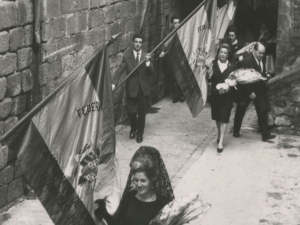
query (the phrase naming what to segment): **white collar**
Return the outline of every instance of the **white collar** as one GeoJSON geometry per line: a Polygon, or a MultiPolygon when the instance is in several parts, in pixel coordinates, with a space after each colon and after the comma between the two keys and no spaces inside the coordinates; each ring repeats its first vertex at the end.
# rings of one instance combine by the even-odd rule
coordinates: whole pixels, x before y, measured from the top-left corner
{"type": "Polygon", "coordinates": [[[139,55],[140,57],[142,53],[142,49],[138,52],[137,51],[133,49],[134,56],[136,57],[137,53],[139,53],[139,55]]]}
{"type": "Polygon", "coordinates": [[[237,38],[233,43],[232,41],[232,45],[236,45],[238,42],[237,38]]]}

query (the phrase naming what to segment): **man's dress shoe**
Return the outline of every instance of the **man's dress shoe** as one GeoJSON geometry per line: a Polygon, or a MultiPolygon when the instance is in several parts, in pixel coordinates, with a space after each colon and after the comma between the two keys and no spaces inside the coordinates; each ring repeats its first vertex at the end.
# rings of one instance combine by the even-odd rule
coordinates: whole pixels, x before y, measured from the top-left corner
{"type": "Polygon", "coordinates": [[[236,138],[240,137],[240,133],[238,132],[233,132],[233,137],[237,137],[236,138]]]}
{"type": "Polygon", "coordinates": [[[143,141],[143,137],[141,136],[137,136],[137,140],[136,138],[137,143],[141,143],[143,141]]]}
{"type": "Polygon", "coordinates": [[[217,152],[219,153],[223,152],[223,148],[217,148],[217,152]]]}
{"type": "Polygon", "coordinates": [[[276,135],[272,134],[267,134],[269,135],[263,135],[262,137],[262,141],[266,142],[267,140],[276,138],[276,135]]]}
{"type": "Polygon", "coordinates": [[[134,139],[136,134],[136,132],[134,131],[130,131],[130,136],[129,137],[130,139],[134,139]]]}

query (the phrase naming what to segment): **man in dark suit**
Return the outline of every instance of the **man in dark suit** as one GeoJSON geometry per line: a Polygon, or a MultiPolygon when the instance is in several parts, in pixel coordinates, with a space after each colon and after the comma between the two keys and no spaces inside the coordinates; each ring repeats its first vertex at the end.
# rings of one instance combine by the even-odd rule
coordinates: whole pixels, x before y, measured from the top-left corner
{"type": "MultiPolygon", "coordinates": [[[[173,101],[171,102],[175,103],[179,101],[182,102],[184,102],[184,96],[182,92],[174,75],[174,71],[172,70],[170,61],[172,60],[171,57],[167,57],[167,60],[165,60],[164,64],[167,68],[167,70],[174,79],[173,86],[173,101]]],[[[176,16],[172,16],[171,19],[171,29],[165,32],[165,33],[164,37],[166,37],[175,29],[180,25],[180,18],[176,16]]],[[[172,38],[170,38],[162,47],[161,52],[159,56],[162,59],[169,50],[172,40],[172,38]]]]}
{"type": "MultiPolygon", "coordinates": [[[[255,83],[239,85],[239,88],[241,92],[243,100],[239,103],[237,105],[234,121],[234,130],[233,137],[239,137],[240,135],[241,124],[247,108],[252,100],[254,104],[258,118],[258,122],[262,135],[262,140],[265,141],[275,138],[276,136],[270,133],[268,126],[267,94],[266,85],[264,81],[255,82],[255,83]]],[[[246,69],[254,69],[259,72],[264,76],[266,76],[265,72],[265,68],[262,61],[265,51],[265,47],[261,43],[257,42],[254,47],[253,53],[251,53],[244,57],[244,59],[240,62],[239,67],[246,69]]]]}
{"type": "Polygon", "coordinates": [[[150,61],[151,55],[147,54],[142,51],[143,37],[138,34],[134,34],[132,41],[133,49],[125,52],[120,66],[116,72],[113,81],[113,90],[116,84],[117,85],[122,73],[126,70],[127,75],[145,58],[146,60],[131,77],[127,80],[126,85],[127,107],[128,115],[130,122],[131,127],[130,134],[130,139],[134,139],[136,136],[136,141],[140,144],[143,140],[143,135],[145,126],[146,112],[148,105],[148,101],[151,90],[150,76],[153,74],[153,67],[150,61]]]}

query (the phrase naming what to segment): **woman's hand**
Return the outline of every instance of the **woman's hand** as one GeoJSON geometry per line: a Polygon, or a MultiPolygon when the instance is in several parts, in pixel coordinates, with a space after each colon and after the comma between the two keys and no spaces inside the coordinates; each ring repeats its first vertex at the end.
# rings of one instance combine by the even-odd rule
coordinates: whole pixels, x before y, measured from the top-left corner
{"type": "Polygon", "coordinates": [[[229,91],[226,89],[220,89],[219,92],[220,95],[227,93],[229,91]]]}

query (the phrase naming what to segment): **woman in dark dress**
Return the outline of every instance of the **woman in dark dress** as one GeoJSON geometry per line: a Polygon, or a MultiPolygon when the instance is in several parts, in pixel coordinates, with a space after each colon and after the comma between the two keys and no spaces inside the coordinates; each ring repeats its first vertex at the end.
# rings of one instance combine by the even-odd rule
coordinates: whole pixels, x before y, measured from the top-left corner
{"type": "Polygon", "coordinates": [[[118,210],[114,216],[109,216],[104,206],[99,205],[99,206],[95,213],[96,217],[100,219],[104,218],[109,225],[149,225],[150,221],[154,218],[163,207],[174,199],[173,191],[170,180],[163,161],[158,150],[151,147],[144,146],[139,148],[133,157],[130,164],[131,170],[127,182],[118,210]]]}
{"type": "Polygon", "coordinates": [[[222,45],[218,51],[217,59],[213,61],[212,70],[213,71],[212,76],[208,79],[211,83],[211,111],[212,119],[216,121],[216,123],[218,130],[218,139],[217,137],[218,146],[217,150],[220,154],[223,150],[223,144],[225,132],[228,124],[232,107],[233,106],[234,88],[229,88],[228,90],[222,89],[218,89],[217,85],[225,82],[230,73],[237,69],[237,66],[229,62],[228,59],[230,55],[230,50],[227,46],[222,45]]]}

